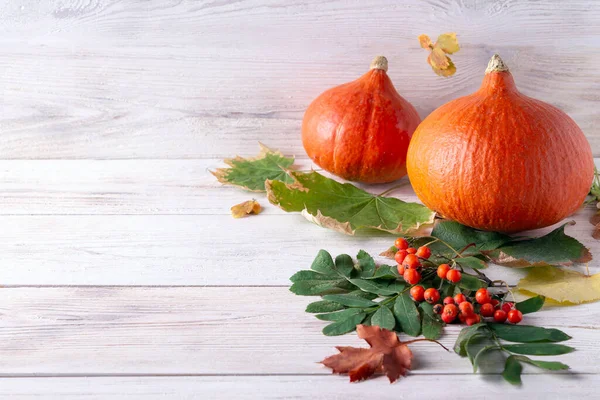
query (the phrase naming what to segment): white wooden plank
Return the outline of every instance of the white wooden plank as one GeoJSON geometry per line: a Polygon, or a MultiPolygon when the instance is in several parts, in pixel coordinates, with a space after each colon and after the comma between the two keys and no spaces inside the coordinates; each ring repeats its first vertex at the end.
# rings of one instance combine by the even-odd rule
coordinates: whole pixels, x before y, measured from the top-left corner
{"type": "Polygon", "coordinates": [[[472,398],[505,400],[508,396],[524,397],[534,400],[557,400],[571,397],[594,398],[600,381],[598,375],[568,375],[547,374],[545,375],[523,375],[523,387],[515,387],[503,382],[499,375],[453,375],[447,377],[448,381],[444,381],[441,376],[411,375],[390,386],[384,377],[350,385],[344,377],[330,376],[228,376],[206,377],[107,377],[49,378],[13,378],[0,380],[0,398],[36,399],[40,398],[105,400],[103,399],[205,399],[274,400],[297,399],[330,400],[362,400],[369,396],[384,400],[393,400],[413,398],[443,398],[447,396],[449,388],[464,388],[472,398]]]}
{"type": "MultiPolygon", "coordinates": [[[[299,269],[308,269],[319,249],[326,249],[334,255],[344,253],[355,255],[361,248],[374,255],[392,246],[394,237],[386,233],[348,236],[313,225],[298,214],[278,215],[260,215],[238,220],[222,215],[208,215],[188,216],[184,215],[140,216],[133,215],[89,216],[0,216],[0,265],[0,282],[5,285],[289,285],[289,277],[299,269]]],[[[592,213],[591,209],[576,215],[577,224],[567,228],[567,233],[582,241],[597,256],[599,245],[591,236],[592,226],[586,221],[592,213]]],[[[502,279],[514,285],[525,271],[491,266],[485,273],[492,279],[502,279]]],[[[600,266],[596,258],[589,265],[591,271],[596,272],[600,266]]],[[[378,259],[383,263],[392,263],[391,259],[378,259]]]]}
{"type": "Polygon", "coordinates": [[[600,74],[597,69],[600,8],[596,2],[581,0],[566,2],[546,0],[533,3],[510,0],[501,2],[469,0],[458,3],[452,0],[406,1],[308,1],[268,0],[204,2],[157,1],[127,3],[104,0],[72,3],[28,0],[3,4],[0,31],[0,88],[3,94],[0,152],[3,158],[148,158],[221,157],[233,153],[250,154],[255,150],[248,142],[268,138],[288,152],[301,153],[299,130],[303,110],[318,93],[333,85],[353,79],[364,72],[373,56],[381,53],[390,57],[390,74],[402,94],[414,103],[422,116],[448,100],[477,89],[488,59],[495,50],[500,52],[510,66],[522,90],[561,107],[577,121],[589,137],[596,154],[600,154],[600,133],[597,115],[600,74]],[[459,72],[450,80],[434,75],[425,61],[426,55],[415,40],[420,33],[434,35],[451,30],[457,31],[463,49],[453,57],[459,72]]]}
{"type": "MultiPolygon", "coordinates": [[[[2,315],[0,329],[0,375],[69,374],[87,375],[106,374],[201,374],[205,375],[238,374],[329,374],[328,370],[316,363],[333,352],[336,345],[364,346],[354,334],[327,338],[320,331],[326,324],[303,312],[304,306],[315,298],[296,296],[282,288],[103,288],[58,287],[54,288],[6,288],[0,291],[0,308],[2,315]]],[[[600,356],[595,328],[600,312],[600,302],[568,309],[568,318],[559,318],[563,309],[545,310],[523,320],[537,325],[559,327],[574,338],[568,342],[578,351],[559,357],[577,373],[600,373],[597,361],[600,356]]],[[[441,349],[437,344],[424,342],[412,345],[415,356],[415,374],[472,373],[469,361],[441,349]]],[[[447,346],[452,346],[461,327],[455,325],[449,327],[440,342],[447,346]]],[[[483,371],[498,372],[497,365],[488,365],[483,371]]],[[[540,373],[537,369],[527,368],[527,373],[540,373]]]]}

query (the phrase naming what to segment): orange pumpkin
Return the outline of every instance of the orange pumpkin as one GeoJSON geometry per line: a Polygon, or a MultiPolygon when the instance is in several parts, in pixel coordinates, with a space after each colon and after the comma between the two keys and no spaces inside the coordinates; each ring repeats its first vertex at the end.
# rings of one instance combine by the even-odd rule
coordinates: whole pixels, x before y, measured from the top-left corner
{"type": "Polygon", "coordinates": [[[310,104],[303,119],[302,132],[303,145],[309,157],[322,168],[347,180],[371,183],[380,183],[393,181],[406,175],[406,154],[411,136],[420,122],[420,118],[414,107],[398,94],[386,72],[388,64],[386,57],[378,56],[372,62],[370,71],[354,81],[330,89],[323,93],[310,104]]]}
{"type": "Polygon", "coordinates": [[[478,229],[506,232],[514,232],[545,227],[560,221],[581,207],[593,179],[594,165],[590,146],[581,130],[572,119],[556,107],[524,95],[517,90],[513,77],[498,55],[494,55],[489,63],[481,88],[473,94],[453,100],[438,108],[425,119],[415,132],[409,148],[407,163],[409,177],[416,194],[424,204],[447,218],[478,229]]]}

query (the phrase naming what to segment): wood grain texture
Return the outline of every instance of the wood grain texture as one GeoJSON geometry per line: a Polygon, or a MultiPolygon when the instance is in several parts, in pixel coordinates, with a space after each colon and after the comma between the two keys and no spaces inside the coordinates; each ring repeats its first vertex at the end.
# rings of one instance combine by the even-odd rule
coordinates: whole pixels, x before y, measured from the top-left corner
{"type": "MultiPolygon", "coordinates": [[[[289,277],[299,269],[308,269],[319,249],[324,248],[334,254],[348,253],[354,256],[361,248],[375,256],[392,245],[394,237],[386,233],[348,236],[313,225],[298,214],[290,215],[266,214],[238,220],[226,215],[200,215],[196,216],[176,215],[148,216],[141,215],[85,216],[72,215],[58,216],[0,216],[0,263],[9,267],[0,269],[0,281],[4,285],[289,285],[289,277]]],[[[591,237],[593,226],[587,221],[592,212],[592,207],[573,216],[578,224],[567,228],[567,233],[582,241],[597,256],[598,243],[591,237]]],[[[486,272],[491,279],[500,279],[515,284],[526,271],[500,267],[491,267],[486,272]]],[[[600,271],[600,265],[596,259],[588,265],[592,272],[600,271]]],[[[389,264],[393,261],[379,258],[380,262],[389,264]]],[[[536,233],[543,234],[551,228],[546,228],[536,233]]]]}
{"type": "Polygon", "coordinates": [[[262,140],[288,153],[303,154],[299,132],[302,113],[311,100],[328,87],[354,79],[365,72],[372,57],[383,53],[390,59],[390,75],[401,93],[414,104],[422,116],[455,97],[471,92],[479,86],[488,58],[497,50],[511,68],[522,91],[561,107],[577,121],[587,135],[596,155],[600,154],[599,105],[600,74],[596,66],[599,60],[600,4],[590,0],[492,1],[473,0],[347,1],[307,1],[267,0],[202,2],[174,1],[122,2],[103,0],[84,2],[56,2],[28,0],[1,4],[0,41],[0,89],[4,96],[0,124],[0,157],[5,158],[187,158],[222,157],[234,153],[249,154],[248,141],[262,140]],[[436,34],[456,30],[463,49],[453,57],[459,71],[451,80],[437,77],[426,63],[426,52],[419,47],[416,38],[420,33],[436,34]]]}
{"type": "MultiPolygon", "coordinates": [[[[124,377],[14,378],[0,380],[0,399],[31,399],[46,398],[102,400],[107,399],[147,400],[152,399],[204,399],[275,400],[308,398],[316,400],[365,400],[365,393],[383,400],[413,399],[417,392],[420,397],[443,398],[447,395],[448,388],[436,377],[425,375],[412,375],[390,386],[383,377],[358,384],[349,384],[346,377],[324,376],[228,376],[206,377],[124,377]]],[[[524,375],[524,387],[514,387],[503,382],[498,375],[451,375],[453,387],[468,388],[469,396],[489,400],[505,400],[508,396],[525,397],[532,400],[561,400],[570,394],[577,393],[588,398],[595,396],[600,379],[598,375],[524,375]]]]}
{"type": "MultiPolygon", "coordinates": [[[[329,375],[330,371],[316,363],[328,355],[335,353],[334,345],[364,346],[355,334],[336,337],[324,337],[320,330],[327,324],[302,311],[313,298],[297,296],[282,288],[62,288],[5,288],[0,293],[0,311],[3,315],[0,330],[0,375],[47,375],[150,374],[251,375],[264,374],[275,375],[306,374],[329,375]]],[[[556,318],[558,310],[544,310],[525,318],[526,323],[560,328],[574,338],[567,342],[578,350],[559,358],[571,366],[574,374],[600,374],[596,322],[600,316],[600,302],[569,309],[569,318],[556,318]]],[[[437,344],[425,342],[412,345],[415,356],[414,374],[472,374],[472,368],[468,361],[442,349],[437,344]]],[[[447,328],[441,342],[448,347],[452,346],[461,327],[454,325],[447,328]]],[[[488,362],[481,368],[490,373],[498,373],[500,365],[488,362]]],[[[538,374],[545,372],[527,367],[527,373],[538,374]]]]}

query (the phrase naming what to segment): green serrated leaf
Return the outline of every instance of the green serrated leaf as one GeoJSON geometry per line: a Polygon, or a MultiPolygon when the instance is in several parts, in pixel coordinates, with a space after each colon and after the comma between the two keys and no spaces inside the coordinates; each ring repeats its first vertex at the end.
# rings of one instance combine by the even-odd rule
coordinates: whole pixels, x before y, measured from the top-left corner
{"type": "Polygon", "coordinates": [[[521,302],[515,304],[516,309],[522,312],[522,314],[527,314],[535,312],[541,309],[544,304],[545,300],[545,296],[536,296],[521,302]]]}
{"type": "MultiPolygon", "coordinates": [[[[453,247],[454,249],[459,251],[471,244],[476,244],[472,247],[478,251],[488,250],[492,250],[512,240],[510,236],[495,232],[480,231],[466,226],[454,221],[445,220],[441,220],[437,222],[432,231],[431,236],[438,238],[453,247]]],[[[470,255],[469,248],[463,254],[470,255]]]]}
{"type": "Polygon", "coordinates": [[[356,286],[362,290],[367,292],[376,294],[384,296],[388,296],[393,295],[398,293],[398,292],[389,288],[389,283],[385,281],[382,282],[373,280],[355,279],[349,279],[349,282],[356,286]]]}
{"type": "Polygon", "coordinates": [[[315,271],[322,274],[331,275],[336,275],[335,266],[334,262],[330,254],[326,251],[321,249],[313,261],[311,265],[311,270],[315,271]]]}
{"type": "Polygon", "coordinates": [[[393,281],[388,284],[387,289],[395,293],[399,293],[403,292],[406,288],[406,284],[402,282],[397,281],[393,281]]]}
{"type": "Polygon", "coordinates": [[[389,330],[393,330],[396,322],[393,314],[388,307],[382,306],[371,316],[371,325],[380,327],[389,330]]]}
{"type": "Polygon", "coordinates": [[[379,296],[376,294],[365,292],[359,289],[357,289],[346,293],[349,295],[363,298],[371,300],[377,299],[376,298],[379,296]]]}
{"type": "Polygon", "coordinates": [[[238,186],[251,191],[265,192],[265,180],[276,180],[287,183],[292,183],[293,179],[288,174],[286,170],[290,170],[294,161],[293,157],[289,158],[285,157],[277,150],[272,150],[261,144],[260,143],[261,151],[257,157],[253,158],[246,158],[238,157],[231,159],[226,159],[224,162],[232,168],[220,168],[211,172],[221,183],[238,186]]]}
{"type": "Polygon", "coordinates": [[[304,280],[296,282],[290,287],[290,291],[298,295],[311,296],[319,296],[333,294],[339,294],[346,293],[356,288],[356,287],[346,280],[339,279],[337,280],[304,280]]]}
{"type": "Polygon", "coordinates": [[[345,254],[341,254],[336,257],[335,262],[335,269],[340,276],[350,277],[354,269],[354,263],[352,259],[349,255],[345,254]]]}
{"type": "Polygon", "coordinates": [[[430,303],[423,302],[419,304],[419,308],[423,311],[422,316],[422,333],[424,337],[429,339],[436,340],[441,336],[443,329],[444,324],[439,318],[439,316],[433,312],[433,307],[430,303]]]}
{"type": "Polygon", "coordinates": [[[473,290],[477,290],[481,288],[487,287],[487,284],[475,276],[463,273],[460,281],[456,285],[462,289],[473,290]]]}
{"type": "Polygon", "coordinates": [[[392,233],[406,233],[418,229],[420,225],[433,223],[434,212],[417,203],[406,203],[396,198],[373,195],[348,183],[343,184],[313,171],[308,173],[289,172],[296,182],[289,184],[276,180],[268,180],[265,185],[269,201],[288,212],[303,212],[313,222],[325,227],[347,234],[353,234],[360,229],[376,229],[392,233]]]}
{"type": "Polygon", "coordinates": [[[379,304],[370,300],[357,296],[346,294],[334,294],[323,296],[323,300],[333,301],[348,307],[359,308],[366,308],[376,306],[379,304]]]}
{"type": "Polygon", "coordinates": [[[525,362],[540,368],[553,371],[562,370],[566,370],[570,368],[569,366],[563,363],[554,361],[545,361],[533,360],[528,357],[524,356],[518,356],[514,355],[513,357],[521,362],[525,362]]]}
{"type": "Polygon", "coordinates": [[[338,303],[325,300],[313,302],[307,305],[305,312],[312,313],[325,313],[343,310],[344,306],[338,303]]]}
{"type": "Polygon", "coordinates": [[[392,267],[388,265],[380,265],[375,271],[374,275],[371,277],[366,277],[362,279],[396,279],[400,276],[397,272],[397,267],[392,267]]]}
{"type": "Polygon", "coordinates": [[[362,312],[351,316],[348,319],[337,321],[324,327],[322,331],[324,335],[329,336],[333,336],[342,335],[355,330],[356,326],[362,322],[366,318],[366,313],[362,312]]]}
{"type": "Polygon", "coordinates": [[[502,339],[513,342],[529,343],[538,342],[563,342],[572,338],[558,329],[523,325],[495,324],[487,324],[497,336],[502,339]]]}
{"type": "Polygon", "coordinates": [[[506,359],[504,370],[502,374],[503,378],[508,382],[514,385],[521,385],[521,377],[522,367],[517,358],[511,356],[506,359]]]}
{"type": "Polygon", "coordinates": [[[367,253],[363,250],[360,250],[357,256],[358,261],[360,270],[360,277],[365,278],[371,277],[374,275],[376,266],[374,259],[367,253]]]}
{"type": "Polygon", "coordinates": [[[534,355],[544,356],[547,355],[557,355],[566,354],[576,350],[572,347],[560,344],[550,343],[523,343],[521,344],[503,345],[504,349],[517,354],[534,355]]]}
{"type": "Polygon", "coordinates": [[[489,335],[489,331],[485,328],[488,326],[484,323],[479,323],[462,329],[458,336],[454,346],[454,351],[458,354],[463,357],[467,356],[466,348],[465,347],[468,340],[473,336],[481,332],[485,333],[486,331],[489,335]]]}
{"type": "Polygon", "coordinates": [[[470,362],[474,368],[474,372],[476,372],[476,367],[475,358],[481,349],[483,348],[482,343],[490,340],[489,330],[479,330],[474,334],[467,339],[464,345],[465,351],[468,358],[470,362]]]}
{"type": "Polygon", "coordinates": [[[338,321],[345,320],[354,315],[362,313],[362,309],[358,308],[349,308],[341,311],[329,313],[314,315],[317,319],[325,321],[338,321]]]}
{"type": "Polygon", "coordinates": [[[336,275],[330,275],[319,273],[315,271],[309,270],[302,270],[295,273],[289,280],[293,282],[306,281],[314,281],[318,280],[325,281],[336,280],[340,280],[340,277],[336,275]]]}
{"type": "Polygon", "coordinates": [[[480,269],[484,269],[488,267],[487,263],[480,259],[474,256],[468,256],[466,257],[456,258],[456,262],[462,266],[463,268],[480,269]]]}
{"type": "Polygon", "coordinates": [[[494,263],[507,266],[516,267],[524,267],[546,265],[570,265],[574,263],[581,263],[590,261],[592,257],[588,249],[575,239],[569,236],[564,233],[565,226],[569,224],[565,224],[548,234],[539,238],[518,240],[507,243],[495,250],[487,253],[494,263]]]}
{"type": "Polygon", "coordinates": [[[413,300],[412,300],[407,292],[406,292],[399,295],[395,301],[393,313],[405,333],[411,336],[418,336],[421,329],[420,315],[413,300]]]}

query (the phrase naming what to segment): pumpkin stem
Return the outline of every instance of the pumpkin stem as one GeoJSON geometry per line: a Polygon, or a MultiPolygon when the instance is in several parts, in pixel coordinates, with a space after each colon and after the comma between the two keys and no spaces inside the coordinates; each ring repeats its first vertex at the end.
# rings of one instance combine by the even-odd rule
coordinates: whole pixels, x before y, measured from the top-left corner
{"type": "Polygon", "coordinates": [[[373,60],[370,65],[370,69],[379,69],[387,72],[388,70],[388,61],[386,57],[382,56],[376,56],[373,60]]]}
{"type": "Polygon", "coordinates": [[[503,61],[498,54],[494,54],[490,60],[488,64],[487,68],[485,72],[487,74],[491,72],[507,72],[510,70],[507,66],[503,61]]]}

